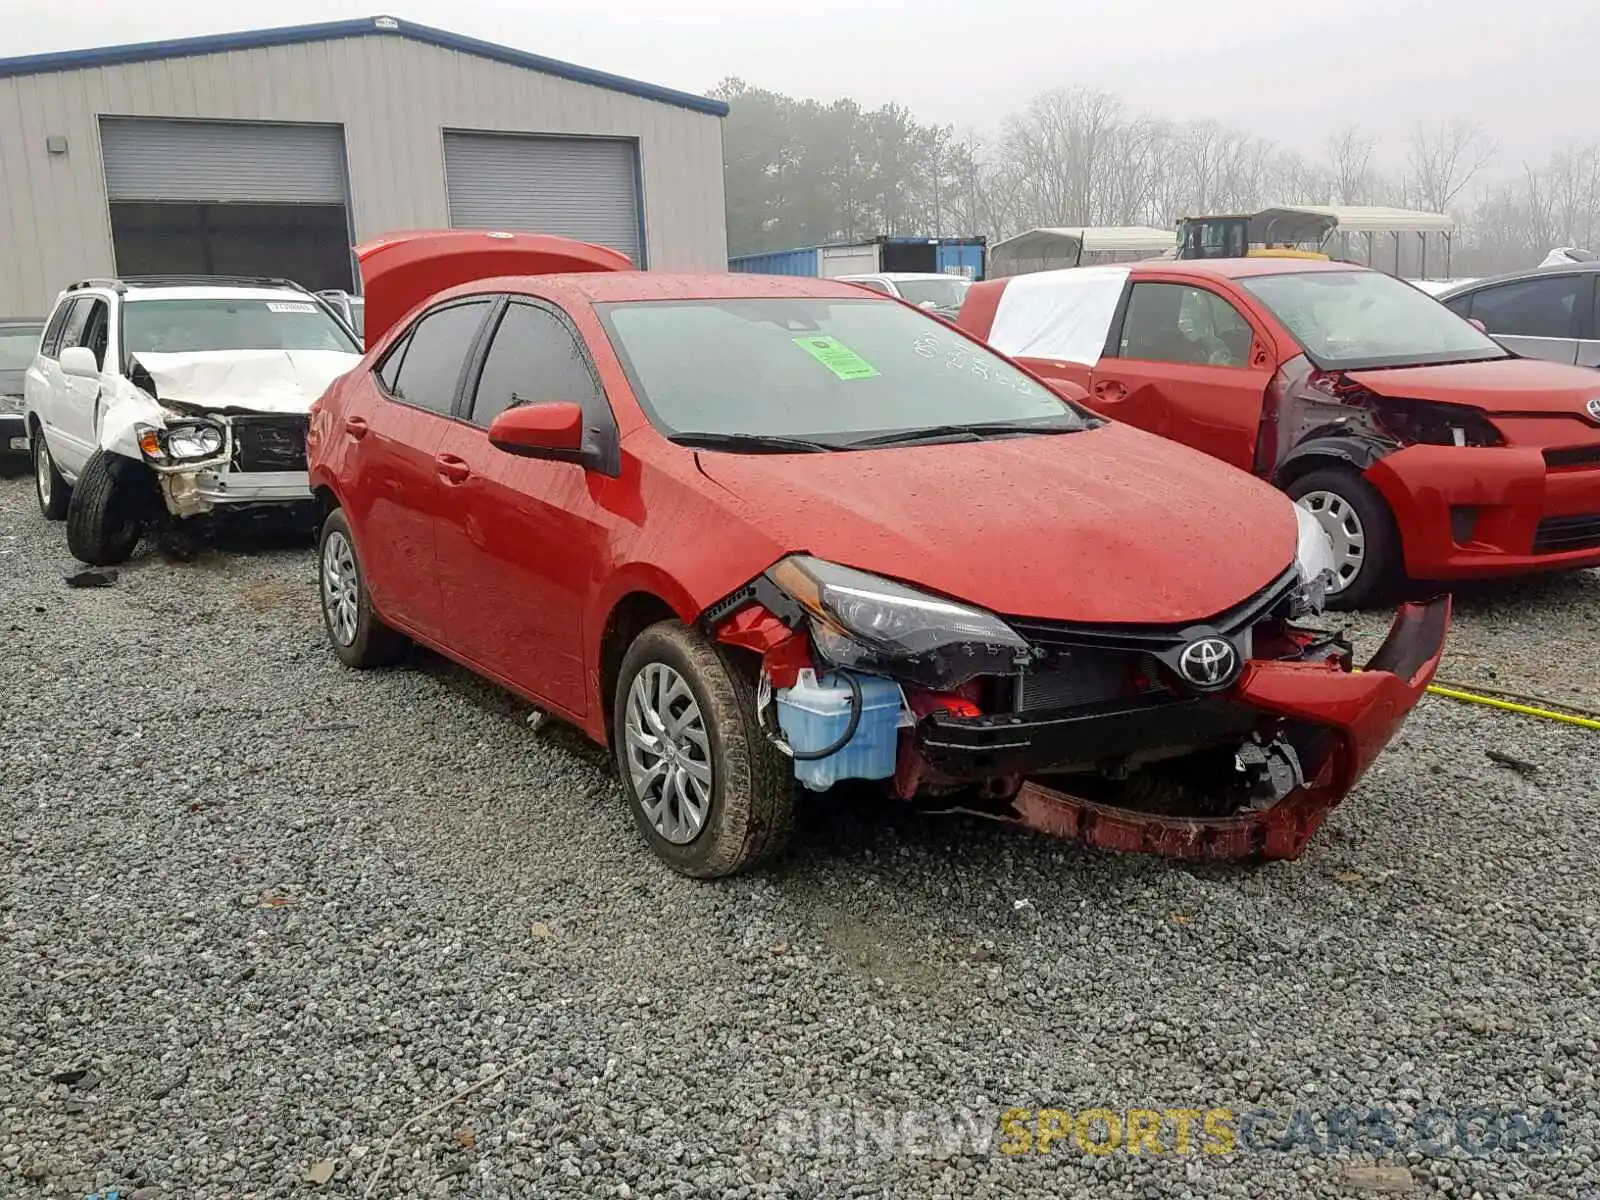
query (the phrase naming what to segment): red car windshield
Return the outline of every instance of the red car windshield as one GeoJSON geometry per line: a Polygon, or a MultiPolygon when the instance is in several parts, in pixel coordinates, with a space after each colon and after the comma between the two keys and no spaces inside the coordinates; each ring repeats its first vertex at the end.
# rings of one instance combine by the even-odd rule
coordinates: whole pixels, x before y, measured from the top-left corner
{"type": "Polygon", "coordinates": [[[1406,282],[1377,271],[1355,270],[1276,274],[1245,278],[1239,281],[1281,321],[1315,365],[1325,370],[1353,369],[1507,358],[1507,352],[1489,337],[1431,297],[1406,282]]]}
{"type": "Polygon", "coordinates": [[[867,435],[891,435],[966,426],[1037,426],[1042,433],[1087,427],[1089,419],[1041,384],[936,319],[894,303],[868,299],[760,298],[616,303],[597,306],[642,406],[655,427],[667,436],[687,432],[802,439],[845,447],[867,435]]]}

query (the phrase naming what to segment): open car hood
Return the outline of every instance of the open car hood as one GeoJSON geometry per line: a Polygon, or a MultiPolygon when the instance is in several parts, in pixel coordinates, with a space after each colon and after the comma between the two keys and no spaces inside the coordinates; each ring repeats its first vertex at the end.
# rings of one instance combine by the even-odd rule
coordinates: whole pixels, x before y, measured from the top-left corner
{"type": "Polygon", "coordinates": [[[1472,406],[1488,413],[1521,414],[1585,414],[1587,401],[1600,396],[1600,370],[1535,359],[1513,357],[1478,362],[1346,371],[1349,378],[1382,397],[1399,400],[1410,399],[1472,406]]]}
{"type": "Polygon", "coordinates": [[[365,345],[372,347],[411,310],[439,292],[469,282],[498,277],[634,270],[627,255],[606,247],[550,235],[468,230],[423,230],[388,234],[355,247],[363,282],[365,345]]]}
{"type": "Polygon", "coordinates": [[[177,407],[209,412],[306,413],[334,380],[361,362],[358,353],[324,350],[238,350],[176,353],[139,352],[133,356],[154,382],[157,401],[177,407]]]}

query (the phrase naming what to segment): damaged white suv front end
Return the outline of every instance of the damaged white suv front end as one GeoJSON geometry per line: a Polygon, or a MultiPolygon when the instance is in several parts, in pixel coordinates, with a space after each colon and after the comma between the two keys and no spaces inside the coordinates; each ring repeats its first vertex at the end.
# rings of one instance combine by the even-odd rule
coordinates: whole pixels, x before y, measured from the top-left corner
{"type": "Polygon", "coordinates": [[[310,408],[327,386],[360,360],[354,353],[324,350],[182,352],[135,354],[132,377],[153,386],[153,393],[129,381],[128,393],[106,410],[100,445],[110,451],[142,460],[157,476],[166,509],[175,518],[189,518],[229,505],[310,502],[305,443],[310,408]]]}
{"type": "Polygon", "coordinates": [[[25,419],[41,511],[47,519],[66,521],[69,550],[81,560],[100,567],[127,559],[142,538],[182,532],[196,518],[227,512],[310,516],[313,503],[306,467],[306,436],[311,408],[333,381],[360,363],[357,340],[323,299],[287,280],[204,277],[149,277],[82,281],[66,289],[58,299],[25,379],[25,419]]]}

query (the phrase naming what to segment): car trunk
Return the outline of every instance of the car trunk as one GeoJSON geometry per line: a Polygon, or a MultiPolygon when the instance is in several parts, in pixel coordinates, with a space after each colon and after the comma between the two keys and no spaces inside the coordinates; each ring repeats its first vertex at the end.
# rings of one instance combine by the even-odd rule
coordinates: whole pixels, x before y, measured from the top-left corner
{"type": "Polygon", "coordinates": [[[500,277],[634,270],[628,256],[609,248],[549,235],[459,230],[419,231],[387,235],[355,247],[363,281],[363,333],[365,346],[373,347],[411,310],[437,293],[476,280],[500,277]]]}

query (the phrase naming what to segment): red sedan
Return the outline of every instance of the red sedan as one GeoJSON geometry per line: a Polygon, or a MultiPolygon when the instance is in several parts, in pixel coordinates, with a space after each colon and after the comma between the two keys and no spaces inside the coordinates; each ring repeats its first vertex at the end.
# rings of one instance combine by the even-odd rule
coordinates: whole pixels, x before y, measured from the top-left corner
{"type": "Polygon", "coordinates": [[[1398,579],[1445,580],[1600,566],[1600,374],[1588,369],[1518,357],[1409,283],[1356,265],[1289,259],[1248,259],[1148,263],[1047,272],[982,283],[971,288],[957,323],[1045,378],[1088,388],[1095,411],[1194,447],[1276,484],[1317,516],[1332,539],[1339,562],[1331,603],[1354,608],[1376,599],[1398,579]]]}
{"type": "Polygon", "coordinates": [[[1347,643],[1294,623],[1320,609],[1333,558],[1319,526],[1272,488],[1179,445],[1099,418],[1028,376],[952,325],[847,284],[810,279],[639,273],[613,252],[548,237],[456,232],[398,236],[358,250],[366,285],[368,354],[317,403],[308,437],[311,479],[324,511],[320,548],[322,606],[333,651],[355,668],[394,661],[409,639],[433,647],[611,745],[636,823],[660,858],[687,875],[721,876],[766,857],[784,842],[797,789],[856,779],[1095,844],[1184,855],[1292,857],[1399,728],[1436,668],[1448,624],[1448,601],[1405,607],[1376,657],[1356,674],[1347,643]]]}

